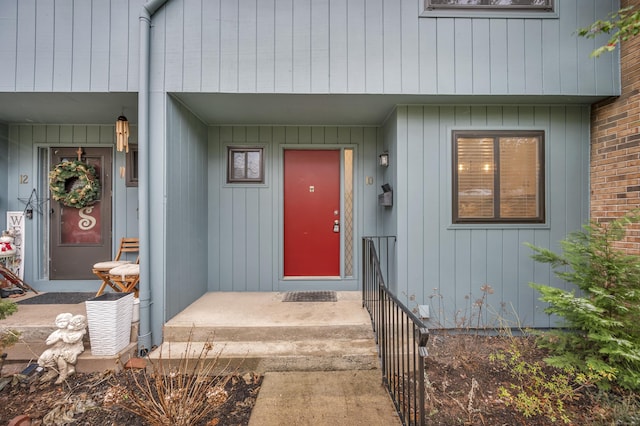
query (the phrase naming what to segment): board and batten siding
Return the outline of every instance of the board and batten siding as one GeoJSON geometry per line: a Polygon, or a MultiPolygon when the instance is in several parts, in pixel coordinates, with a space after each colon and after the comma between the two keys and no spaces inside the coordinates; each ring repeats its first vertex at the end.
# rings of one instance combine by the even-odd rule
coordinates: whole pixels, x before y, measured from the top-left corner
{"type": "Polygon", "coordinates": [[[618,8],[617,0],[563,0],[557,2],[558,13],[556,18],[490,17],[420,17],[423,0],[172,0],[154,16],[152,32],[152,89],[177,92],[276,93],[366,93],[413,94],[586,95],[603,96],[619,94],[617,55],[605,55],[596,59],[588,57],[590,52],[606,40],[601,37],[595,40],[578,37],[575,29],[588,25],[618,8]]]}
{"type": "MultiPolygon", "coordinates": [[[[589,58],[589,53],[606,39],[587,40],[576,36],[575,30],[607,15],[619,7],[618,0],[563,0],[557,2],[557,18],[463,17],[421,17],[423,0],[170,0],[152,17],[152,82],[154,89],[172,92],[287,93],[481,94],[586,95],[606,96],[619,94],[617,55],[604,55],[597,59],[589,58]]],[[[118,92],[137,91],[139,62],[139,15],[145,0],[0,0],[0,91],[37,92],[118,92]]]]}
{"type": "MultiPolygon", "coordinates": [[[[65,124],[35,125],[8,125],[8,154],[7,169],[2,169],[3,175],[8,177],[6,196],[6,208],[11,211],[23,211],[31,192],[35,187],[39,203],[49,198],[48,179],[47,173],[39,169],[38,148],[75,147],[97,147],[104,146],[113,148],[113,189],[112,201],[113,218],[112,239],[113,251],[115,255],[121,237],[138,237],[138,187],[126,187],[125,179],[120,177],[119,169],[127,164],[125,153],[115,151],[115,129],[113,125],[69,125],[65,124]]],[[[26,221],[26,246],[31,254],[25,257],[25,280],[40,291],[58,291],[62,288],[68,291],[98,291],[99,281],[61,281],[49,282],[46,276],[45,267],[48,255],[42,251],[47,248],[48,235],[42,235],[44,224],[44,215],[49,209],[49,201],[39,205],[40,212],[34,210],[34,218],[26,221]]],[[[137,127],[131,126],[130,144],[137,144],[137,127]]],[[[49,169],[49,158],[42,158],[46,172],[49,169]]]]}
{"type": "MultiPolygon", "coordinates": [[[[8,125],[0,123],[0,170],[8,170],[8,125]]],[[[8,191],[8,175],[5,173],[0,173],[0,221],[5,219],[8,205],[8,201],[7,197],[8,191]]]]}
{"type": "MultiPolygon", "coordinates": [[[[166,163],[151,164],[152,179],[162,182],[165,188],[164,205],[152,206],[151,223],[154,240],[159,235],[166,235],[162,240],[165,247],[158,247],[165,260],[162,268],[152,267],[150,272],[155,279],[151,280],[152,292],[157,292],[152,309],[152,315],[161,321],[153,321],[156,326],[171,318],[188,306],[207,291],[208,240],[207,236],[208,222],[208,194],[207,127],[185,107],[171,97],[167,97],[166,163]],[[162,304],[162,297],[167,298],[162,304]]],[[[152,330],[154,335],[161,336],[161,328],[152,330]]],[[[160,144],[155,145],[149,149],[160,149],[160,144]]],[[[158,265],[154,260],[152,252],[152,265],[158,265]]]]}
{"type": "MultiPolygon", "coordinates": [[[[399,106],[396,112],[396,138],[391,141],[391,168],[398,164],[391,172],[397,228],[397,296],[412,308],[422,303],[429,305],[434,323],[452,326],[464,316],[469,320],[473,312],[477,312],[474,302],[483,297],[482,286],[489,283],[495,293],[488,295],[483,313],[495,312],[511,319],[516,311],[522,325],[544,327],[550,326],[550,318],[544,313],[537,293],[527,285],[531,281],[566,288],[566,283],[557,280],[546,265],[536,264],[530,257],[532,251],[523,244],[526,242],[558,250],[560,241],[570,232],[579,230],[589,215],[589,108],[581,106],[399,106]],[[455,129],[523,129],[545,130],[546,220],[545,225],[452,225],[451,160],[451,131],[455,129]]],[[[491,321],[488,316],[480,321],[491,321]]]]}
{"type": "Polygon", "coordinates": [[[118,92],[137,91],[139,76],[139,28],[138,19],[144,0],[0,0],[0,91],[35,92],[118,92]]]}
{"type": "Polygon", "coordinates": [[[377,195],[381,191],[379,185],[379,168],[374,161],[381,146],[379,130],[374,127],[275,126],[214,126],[209,128],[208,224],[209,246],[209,291],[280,291],[281,277],[282,227],[281,223],[282,205],[282,169],[281,160],[283,147],[292,148],[299,144],[301,149],[331,149],[346,145],[354,149],[355,199],[354,233],[356,237],[356,257],[353,262],[359,277],[359,236],[376,234],[379,226],[377,195]],[[230,146],[264,146],[265,185],[226,184],[226,149],[230,146]],[[365,184],[367,175],[374,178],[372,184],[365,184]]]}
{"type": "MultiPolygon", "coordinates": [[[[423,0],[170,0],[153,17],[152,34],[153,89],[179,92],[286,93],[501,94],[564,95],[615,95],[619,93],[617,55],[604,55],[597,59],[589,59],[589,53],[605,39],[588,40],[576,36],[575,30],[607,15],[619,7],[617,0],[560,0],[557,18],[535,18],[421,17],[423,0]]],[[[19,92],[137,92],[139,59],[139,16],[144,0],[0,0],[0,91],[19,92]]]]}

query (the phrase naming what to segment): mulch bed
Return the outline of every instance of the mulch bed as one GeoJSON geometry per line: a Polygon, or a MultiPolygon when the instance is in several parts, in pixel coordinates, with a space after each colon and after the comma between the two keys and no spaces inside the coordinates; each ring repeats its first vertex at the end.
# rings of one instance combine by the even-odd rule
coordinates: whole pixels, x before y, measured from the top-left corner
{"type": "MultiPolygon", "coordinates": [[[[56,385],[52,382],[40,383],[38,375],[19,380],[20,376],[14,376],[13,382],[0,391],[0,423],[4,424],[19,415],[28,414],[32,420],[32,426],[46,424],[42,421],[47,415],[49,424],[72,424],[98,426],[126,425],[134,426],[147,424],[140,418],[108,400],[116,385],[136,390],[136,385],[131,374],[142,374],[141,371],[128,370],[118,373],[97,373],[72,375],[63,385],[56,385]]],[[[224,425],[247,425],[259,391],[263,376],[248,374],[243,376],[232,375],[225,388],[229,398],[208,418],[198,424],[207,426],[224,425]]]]}
{"type": "MultiPolygon", "coordinates": [[[[559,418],[554,421],[544,415],[534,415],[526,417],[512,405],[507,405],[500,395],[499,386],[509,388],[511,383],[518,383],[514,378],[511,371],[491,360],[491,354],[504,353],[515,344],[519,350],[521,362],[528,365],[541,361],[549,354],[535,346],[533,337],[523,337],[468,335],[434,335],[429,338],[429,356],[426,361],[426,374],[429,381],[427,388],[427,424],[448,426],[455,425],[505,425],[548,426],[565,423],[559,418]],[[475,380],[477,385],[474,391],[472,384],[475,380]]],[[[624,401],[620,395],[610,393],[611,405],[602,405],[595,389],[583,389],[564,401],[564,408],[571,425],[635,425],[640,424],[635,416],[636,412],[622,416],[612,413],[614,406],[624,401]]],[[[551,377],[554,371],[548,370],[547,377],[551,377]]],[[[626,408],[637,410],[634,405],[626,408]]]]}

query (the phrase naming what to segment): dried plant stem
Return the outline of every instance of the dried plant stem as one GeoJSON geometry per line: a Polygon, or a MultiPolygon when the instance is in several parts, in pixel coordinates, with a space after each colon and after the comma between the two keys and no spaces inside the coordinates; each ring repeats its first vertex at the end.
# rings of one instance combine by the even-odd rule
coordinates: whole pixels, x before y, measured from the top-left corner
{"type": "Polygon", "coordinates": [[[224,388],[232,376],[226,366],[218,376],[213,374],[218,365],[221,352],[215,353],[213,357],[209,356],[214,347],[210,339],[202,345],[199,351],[193,350],[192,333],[190,333],[185,352],[181,354],[177,366],[172,366],[170,352],[168,358],[164,358],[161,352],[158,361],[149,360],[150,366],[140,374],[132,373],[131,377],[135,384],[135,391],[127,391],[125,387],[119,387],[123,391],[118,394],[115,403],[124,409],[137,415],[152,425],[188,426],[203,420],[227,400],[228,396],[224,388]]]}

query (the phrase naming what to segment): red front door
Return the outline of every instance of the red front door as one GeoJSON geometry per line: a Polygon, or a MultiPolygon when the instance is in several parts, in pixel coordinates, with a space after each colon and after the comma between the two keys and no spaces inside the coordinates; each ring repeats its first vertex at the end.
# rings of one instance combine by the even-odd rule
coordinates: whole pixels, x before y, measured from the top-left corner
{"type": "Polygon", "coordinates": [[[284,273],[285,277],[300,276],[340,276],[340,150],[284,150],[284,273]]]}

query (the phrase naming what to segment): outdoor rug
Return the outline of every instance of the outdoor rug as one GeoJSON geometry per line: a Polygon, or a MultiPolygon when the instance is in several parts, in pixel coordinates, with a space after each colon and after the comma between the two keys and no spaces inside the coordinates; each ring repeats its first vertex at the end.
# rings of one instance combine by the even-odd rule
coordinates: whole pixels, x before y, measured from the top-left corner
{"type": "Polygon", "coordinates": [[[337,302],[337,295],[335,291],[298,291],[296,292],[287,292],[284,297],[283,302],[337,302]]]}
{"type": "Polygon", "coordinates": [[[94,297],[95,297],[95,292],[48,292],[26,299],[15,302],[19,305],[48,304],[76,304],[84,302],[94,297]]]}

